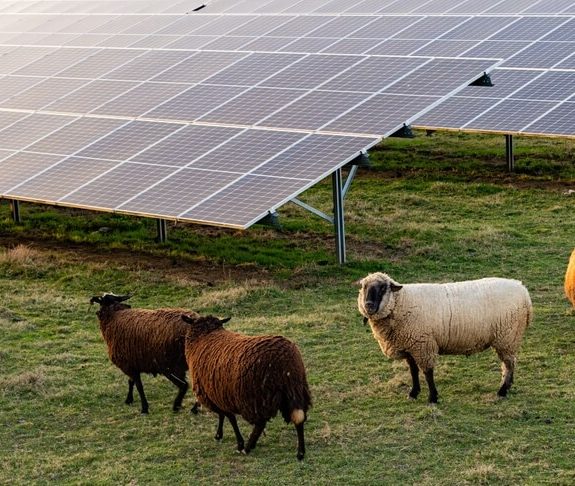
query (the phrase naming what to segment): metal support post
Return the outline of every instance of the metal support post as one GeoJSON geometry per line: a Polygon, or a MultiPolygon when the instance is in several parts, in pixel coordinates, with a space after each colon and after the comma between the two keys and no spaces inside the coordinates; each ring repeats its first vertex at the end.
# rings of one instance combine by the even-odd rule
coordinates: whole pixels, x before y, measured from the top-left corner
{"type": "Polygon", "coordinates": [[[341,168],[332,173],[332,184],[334,208],[334,224],[336,239],[336,251],[338,262],[341,265],[346,263],[345,232],[343,198],[342,175],[342,170],[341,168]]]}
{"type": "Polygon", "coordinates": [[[10,200],[10,204],[13,221],[17,224],[21,224],[21,218],[19,201],[15,200],[10,200]]]}
{"type": "Polygon", "coordinates": [[[514,161],[513,140],[513,136],[509,134],[507,134],[506,136],[505,134],[506,146],[506,155],[507,167],[509,172],[513,172],[514,170],[514,161]]]}
{"type": "Polygon", "coordinates": [[[161,243],[163,243],[167,241],[167,227],[166,220],[162,219],[157,219],[157,240],[161,243]]]}

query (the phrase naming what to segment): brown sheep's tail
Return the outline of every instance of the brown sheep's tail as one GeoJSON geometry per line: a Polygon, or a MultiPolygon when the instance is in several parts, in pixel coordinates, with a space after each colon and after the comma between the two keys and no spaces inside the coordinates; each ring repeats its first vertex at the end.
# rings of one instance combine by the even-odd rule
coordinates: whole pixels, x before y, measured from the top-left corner
{"type": "Polygon", "coordinates": [[[280,409],[282,416],[286,423],[292,423],[296,425],[303,423],[307,418],[307,412],[311,405],[311,398],[308,385],[304,376],[304,380],[298,383],[291,383],[290,386],[285,389],[280,409]]]}

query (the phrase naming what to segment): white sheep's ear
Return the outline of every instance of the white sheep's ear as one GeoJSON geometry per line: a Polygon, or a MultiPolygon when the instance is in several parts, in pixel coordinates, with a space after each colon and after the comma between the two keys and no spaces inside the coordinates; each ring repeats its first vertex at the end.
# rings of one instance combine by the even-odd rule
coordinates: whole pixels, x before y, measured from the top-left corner
{"type": "Polygon", "coordinates": [[[353,282],[353,286],[358,287],[356,288],[361,288],[363,284],[363,279],[358,279],[360,280],[357,280],[353,282]]]}
{"type": "Polygon", "coordinates": [[[196,321],[196,319],[192,316],[184,314],[181,314],[181,319],[185,322],[189,324],[194,324],[196,321]]]}
{"type": "Polygon", "coordinates": [[[390,288],[392,292],[396,292],[402,289],[403,287],[404,286],[392,280],[390,282],[390,288]]]}

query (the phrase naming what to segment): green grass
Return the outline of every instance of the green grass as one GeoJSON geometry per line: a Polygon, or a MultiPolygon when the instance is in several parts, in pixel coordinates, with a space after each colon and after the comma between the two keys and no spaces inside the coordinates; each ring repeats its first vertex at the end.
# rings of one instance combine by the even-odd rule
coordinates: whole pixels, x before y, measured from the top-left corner
{"type": "MultiPolygon", "coordinates": [[[[5,202],[0,208],[0,483],[131,484],[161,483],[316,484],[574,484],[575,314],[563,296],[562,280],[573,243],[573,197],[563,194],[575,184],[574,142],[517,139],[517,173],[505,174],[503,137],[438,134],[413,140],[390,140],[372,152],[373,169],[360,171],[346,202],[349,265],[334,265],[332,227],[292,205],[281,209],[282,232],[259,225],[245,232],[185,225],[169,226],[169,242],[154,243],[155,226],[151,220],[23,204],[23,226],[13,225],[5,202]],[[276,417],[252,456],[237,456],[231,429],[226,423],[222,444],[214,441],[216,417],[204,411],[198,416],[170,412],[176,389],[163,378],[143,378],[150,405],[150,416],[139,416],[139,405],[125,406],[126,378],[109,362],[88,297],[108,290],[136,292],[132,304],[143,307],[176,306],[233,317],[228,328],[250,334],[281,333],[296,341],[303,352],[314,401],[306,428],[308,454],[303,464],[295,461],[296,432],[276,417]],[[493,275],[520,278],[531,291],[536,316],[520,352],[516,381],[508,400],[498,401],[499,363],[492,350],[472,357],[441,356],[435,375],[441,402],[434,410],[426,405],[427,389],[416,403],[406,400],[410,380],[406,364],[386,360],[357,312],[355,280],[376,269],[387,271],[400,281],[447,281],[493,275]]],[[[328,181],[307,192],[302,199],[329,212],[332,191],[328,181]]],[[[250,432],[247,423],[239,421],[245,437],[250,432]]],[[[186,409],[193,403],[191,392],[185,400],[186,409]]]]}

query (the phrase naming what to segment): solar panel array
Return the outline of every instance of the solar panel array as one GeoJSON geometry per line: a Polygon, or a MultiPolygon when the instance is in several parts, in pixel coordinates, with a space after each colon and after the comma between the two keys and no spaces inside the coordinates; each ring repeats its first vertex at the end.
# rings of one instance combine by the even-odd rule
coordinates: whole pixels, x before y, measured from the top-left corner
{"type": "MultiPolygon", "coordinates": [[[[25,200],[245,228],[356,157],[361,152],[434,108],[441,109],[452,95],[470,96],[464,87],[505,59],[503,65],[538,45],[561,47],[564,57],[555,64],[571,63],[569,32],[574,24],[566,1],[563,10],[541,17],[533,9],[546,2],[457,1],[403,2],[366,0],[352,5],[339,1],[216,0],[197,12],[191,11],[202,3],[138,0],[95,2],[76,0],[32,1],[0,1],[0,27],[0,196],[25,200]],[[527,15],[510,15],[505,9],[519,6],[527,15]],[[496,16],[475,16],[480,7],[496,16]]],[[[509,107],[525,100],[511,92],[499,101],[509,107]]],[[[568,101],[535,99],[539,111],[553,103],[568,107],[568,101]]]]}
{"type": "MultiPolygon", "coordinates": [[[[314,184],[426,110],[461,89],[496,64],[497,60],[383,56],[313,52],[314,41],[302,51],[235,50],[237,34],[262,43],[279,35],[306,44],[305,31],[323,27],[323,35],[342,35],[349,29],[361,29],[376,18],[327,16],[316,17],[209,14],[172,15],[164,2],[126,2],[114,7],[105,2],[91,12],[84,10],[89,3],[74,1],[31,2],[26,11],[0,17],[0,193],[3,197],[245,228],[314,184]],[[151,15],[128,15],[126,10],[140,12],[135,3],[151,15]],[[87,14],[68,14],[72,5],[87,14]],[[47,13],[35,14],[41,6],[47,13]]],[[[21,3],[5,2],[8,8],[22,9],[21,3]]]]}

